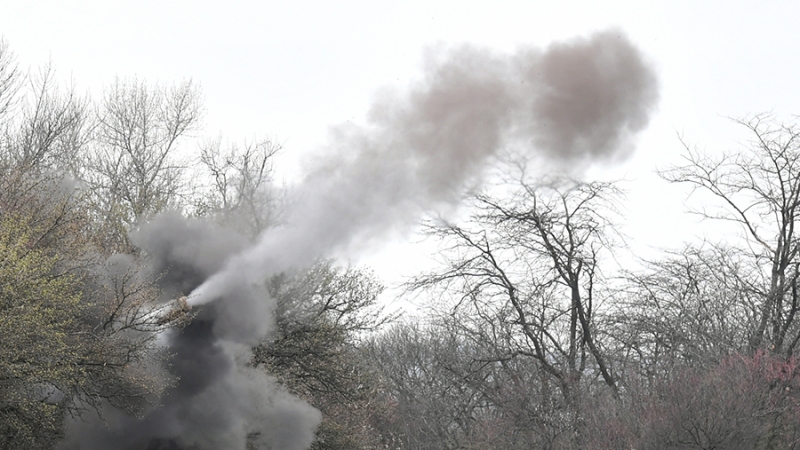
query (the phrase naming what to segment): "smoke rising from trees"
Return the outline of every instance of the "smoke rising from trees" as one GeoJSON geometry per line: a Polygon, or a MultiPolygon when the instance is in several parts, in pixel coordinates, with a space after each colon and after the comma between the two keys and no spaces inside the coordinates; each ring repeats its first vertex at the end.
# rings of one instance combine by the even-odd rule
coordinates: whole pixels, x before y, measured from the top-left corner
{"type": "Polygon", "coordinates": [[[462,188],[479,179],[488,158],[504,148],[520,145],[561,165],[580,165],[595,160],[615,160],[629,152],[631,137],[646,126],[658,98],[656,76],[637,49],[619,32],[614,30],[552,46],[545,51],[527,48],[510,55],[464,46],[429,57],[424,77],[403,95],[386,95],[372,106],[367,127],[341,126],[332,131],[332,143],[321,152],[302,183],[294,192],[295,203],[287,214],[286,225],[266,231],[257,245],[232,257],[221,270],[196,289],[189,301],[199,305],[225,296],[229,289],[290,267],[307,265],[314,258],[352,244],[356,238],[371,238],[414,223],[422,210],[457,202],[462,188]]]}
{"type": "MultiPolygon", "coordinates": [[[[63,449],[196,449],[245,448],[248,442],[256,448],[275,449],[304,449],[311,445],[321,415],[317,410],[286,392],[258,369],[248,364],[252,356],[251,347],[271,331],[273,324],[274,300],[267,295],[264,286],[249,285],[227,291],[225,300],[203,308],[189,324],[169,336],[170,364],[166,370],[179,381],[162,397],[160,406],[148,410],[142,419],[111,408],[104,408],[105,424],[99,418],[92,421],[83,418],[70,424],[63,449]]],[[[188,220],[176,213],[164,213],[132,235],[132,242],[150,255],[153,272],[166,274],[159,280],[160,290],[171,296],[190,291],[217,269],[227,257],[244,246],[246,239],[229,230],[198,220],[188,220]]]]}
{"type": "Polygon", "coordinates": [[[198,315],[184,330],[171,336],[170,349],[174,356],[169,370],[181,380],[143,420],[113,412],[107,427],[100,423],[72,423],[64,448],[189,448],[194,449],[245,448],[247,442],[265,449],[301,449],[310,446],[321,415],[311,406],[290,396],[248,364],[252,347],[271,332],[275,301],[267,294],[263,280],[287,270],[309,266],[318,258],[413,225],[423,211],[456,204],[464,188],[478,183],[489,158],[507,147],[525,148],[558,164],[579,166],[595,160],[616,160],[627,153],[632,135],[646,126],[657,99],[657,79],[636,48],[616,30],[552,46],[544,51],[526,48],[511,55],[467,46],[429,55],[423,78],[404,93],[386,94],[374,102],[366,126],[340,126],[333,129],[330,143],[309,166],[304,180],[292,189],[284,223],[264,231],[253,246],[232,231],[172,214],[161,215],[132,235],[131,241],[154,259],[154,270],[167,270],[159,287],[171,296],[191,292],[189,302],[200,306],[198,315]]]}

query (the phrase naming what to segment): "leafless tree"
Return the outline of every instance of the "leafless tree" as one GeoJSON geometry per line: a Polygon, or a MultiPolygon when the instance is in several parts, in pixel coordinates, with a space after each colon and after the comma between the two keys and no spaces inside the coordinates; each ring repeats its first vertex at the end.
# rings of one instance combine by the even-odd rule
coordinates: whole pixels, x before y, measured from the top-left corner
{"type": "Polygon", "coordinates": [[[39,172],[47,172],[77,178],[82,170],[82,163],[83,154],[90,139],[90,134],[93,124],[88,98],[79,96],[73,87],[61,88],[55,80],[55,72],[51,67],[47,66],[38,73],[29,76],[27,93],[30,100],[24,103],[20,122],[13,137],[14,142],[9,144],[8,154],[14,158],[13,163],[18,167],[39,172]]]}
{"type": "Polygon", "coordinates": [[[370,359],[379,367],[385,399],[391,406],[389,419],[381,433],[395,438],[402,449],[491,449],[564,448],[571,432],[571,422],[555,390],[546,388],[548,377],[534,360],[522,358],[497,360],[492,342],[477,340],[461,333],[462,328],[452,322],[436,320],[425,324],[407,322],[396,324],[386,332],[374,338],[370,346],[370,359]]]}
{"type": "Polygon", "coordinates": [[[795,449],[799,445],[798,400],[798,362],[796,358],[779,356],[760,349],[752,355],[733,354],[713,365],[702,368],[684,368],[675,370],[670,379],[664,381],[647,401],[642,415],[645,423],[637,448],[648,449],[674,448],[679,449],[719,448],[736,450],[755,449],[795,449]]]}
{"type": "Polygon", "coordinates": [[[704,208],[696,212],[703,217],[731,222],[740,226],[743,231],[748,250],[762,271],[765,284],[764,295],[760,302],[756,326],[750,330],[750,346],[752,350],[765,345],[777,352],[793,350],[800,338],[800,333],[795,320],[799,308],[796,285],[798,276],[798,241],[794,226],[800,217],[800,131],[793,125],[785,125],[766,115],[757,115],[748,119],[735,121],[750,132],[753,138],[746,149],[722,154],[718,157],[713,157],[696,150],[685,143],[685,164],[661,172],[662,177],[671,182],[690,184],[694,189],[709,193],[719,201],[720,209],[704,208]]]}
{"type": "Polygon", "coordinates": [[[616,396],[618,380],[598,338],[597,319],[602,281],[602,254],[613,247],[616,233],[611,220],[615,213],[615,202],[620,193],[614,184],[557,179],[542,183],[531,183],[522,178],[511,195],[498,198],[488,195],[476,196],[476,211],[466,225],[434,222],[429,230],[448,244],[444,269],[418,277],[410,285],[416,289],[427,289],[452,300],[447,304],[454,323],[460,324],[463,333],[475,340],[493,343],[496,361],[529,357],[549,376],[559,391],[567,410],[577,414],[581,398],[580,386],[585,375],[598,379],[616,396]]]}
{"type": "Polygon", "coordinates": [[[105,92],[98,111],[98,125],[95,131],[95,147],[88,160],[85,181],[93,194],[93,208],[99,220],[108,224],[125,247],[127,232],[133,227],[170,206],[177,206],[185,188],[183,179],[185,166],[177,153],[180,142],[199,125],[202,110],[199,90],[189,81],[170,88],[149,85],[141,80],[118,80],[105,92]]]}
{"type": "Polygon", "coordinates": [[[22,82],[22,75],[15,61],[14,55],[10,50],[8,44],[5,40],[0,39],[0,125],[4,122],[8,114],[13,108],[17,100],[17,93],[22,82]]]}
{"type": "Polygon", "coordinates": [[[274,225],[280,210],[278,194],[274,185],[273,172],[274,157],[281,149],[280,145],[268,140],[245,143],[242,149],[234,144],[223,151],[221,141],[218,139],[205,145],[201,151],[200,162],[211,176],[212,185],[209,193],[200,197],[196,202],[196,214],[203,216],[212,215],[221,220],[244,229],[243,231],[251,235],[256,235],[268,227],[274,225]]]}
{"type": "Polygon", "coordinates": [[[669,253],[662,259],[646,262],[643,269],[623,273],[623,281],[604,320],[605,339],[626,375],[632,382],[652,386],[669,377],[672,372],[690,366],[697,368],[714,364],[734,352],[746,352],[749,347],[750,331],[757,326],[761,301],[765,294],[759,272],[748,255],[727,246],[707,244],[699,249],[689,246],[680,251],[669,253]]]}
{"type": "Polygon", "coordinates": [[[372,342],[370,349],[370,357],[378,366],[383,379],[384,393],[392,406],[392,423],[382,433],[394,436],[402,443],[402,448],[413,449],[427,449],[438,448],[447,449],[466,448],[471,434],[471,428],[483,403],[483,396],[463,378],[460,368],[476,355],[468,351],[466,343],[461,345],[459,337],[436,327],[428,327],[411,324],[397,324],[372,342]]]}

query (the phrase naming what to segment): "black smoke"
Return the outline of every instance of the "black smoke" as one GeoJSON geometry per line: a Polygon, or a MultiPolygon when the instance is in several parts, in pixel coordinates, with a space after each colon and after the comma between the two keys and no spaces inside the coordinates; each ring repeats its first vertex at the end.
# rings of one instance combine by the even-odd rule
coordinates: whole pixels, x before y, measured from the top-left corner
{"type": "Polygon", "coordinates": [[[285,224],[266,230],[254,245],[234,232],[169,213],[140,229],[132,238],[152,258],[155,269],[167,271],[160,287],[172,297],[192,292],[189,302],[199,306],[199,315],[183,330],[168,336],[170,351],[175,354],[169,370],[181,380],[142,420],[112,410],[107,413],[108,427],[96,422],[72,422],[65,448],[106,449],[244,449],[248,436],[259,448],[289,450],[309,447],[320,413],[277,387],[268,377],[247,366],[251,346],[265,338],[271,330],[275,303],[266,293],[262,282],[273,274],[310,265],[317,258],[374,241],[412,225],[424,211],[455,204],[466,186],[478,184],[491,156],[508,147],[523,148],[559,166],[618,160],[632,151],[632,137],[646,126],[658,98],[656,77],[639,52],[624,35],[614,30],[554,45],[545,50],[525,48],[511,55],[469,46],[429,54],[422,79],[403,92],[386,93],[373,104],[366,126],[338,126],[332,131],[330,144],[318,152],[303,181],[292,189],[285,224]]]}
{"type": "MultiPolygon", "coordinates": [[[[320,420],[319,412],[307,404],[291,396],[260,371],[248,365],[252,347],[269,333],[273,324],[274,302],[257,282],[229,290],[223,301],[202,307],[189,325],[166,336],[171,356],[166,370],[179,382],[165,392],[158,407],[149,408],[142,417],[136,417],[112,408],[103,408],[105,422],[92,418],[70,423],[67,439],[61,447],[66,449],[177,450],[245,449],[248,442],[260,449],[304,449],[311,445],[315,429],[320,420]]],[[[175,212],[162,215],[133,234],[132,241],[149,256],[153,273],[164,274],[159,281],[161,289],[171,296],[189,292],[221,267],[223,262],[246,244],[247,239],[229,230],[197,220],[187,220],[175,212]]]]}

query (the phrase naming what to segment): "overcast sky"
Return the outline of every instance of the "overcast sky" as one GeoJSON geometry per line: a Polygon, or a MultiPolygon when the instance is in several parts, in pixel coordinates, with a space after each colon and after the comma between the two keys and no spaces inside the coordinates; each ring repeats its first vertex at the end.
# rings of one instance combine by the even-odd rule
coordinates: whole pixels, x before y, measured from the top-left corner
{"type": "MultiPolygon", "coordinates": [[[[0,32],[24,69],[34,69],[50,61],[57,70],[59,80],[72,80],[79,91],[88,91],[96,95],[118,75],[167,84],[189,78],[200,84],[205,98],[205,134],[235,140],[269,136],[283,143],[285,174],[297,169],[293,162],[324,147],[329,127],[349,121],[363,122],[376,93],[387,87],[403,88],[419,76],[425,49],[467,43],[509,52],[523,45],[545,48],[551,43],[615,27],[623,31],[655,68],[660,82],[660,104],[648,128],[638,136],[636,152],[623,164],[595,169],[594,176],[628,178],[625,231],[636,248],[672,247],[703,234],[682,216],[686,190],[663,182],[653,175],[654,169],[679,161],[681,147],[677,134],[711,152],[736,147],[746,136],[726,118],[770,111],[787,121],[800,111],[800,43],[797,20],[800,15],[800,2],[688,1],[651,2],[541,1],[364,1],[360,2],[256,1],[32,1],[5,0],[0,3],[0,32]],[[677,220],[682,226],[665,226],[677,220]]],[[[412,258],[414,249],[401,252],[397,244],[387,248],[392,260],[412,258]]],[[[395,269],[387,262],[385,257],[371,260],[384,273],[395,269]]]]}

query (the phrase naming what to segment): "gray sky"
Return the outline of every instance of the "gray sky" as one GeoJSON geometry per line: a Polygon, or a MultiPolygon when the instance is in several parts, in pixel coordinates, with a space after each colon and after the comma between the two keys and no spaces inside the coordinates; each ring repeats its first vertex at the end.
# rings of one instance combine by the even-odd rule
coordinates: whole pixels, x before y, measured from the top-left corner
{"type": "MultiPolygon", "coordinates": [[[[205,134],[235,140],[268,136],[284,143],[283,171],[296,171],[296,162],[326,144],[329,127],[349,121],[362,123],[376,94],[387,87],[402,88],[421,76],[421,66],[426,48],[466,43],[509,52],[524,44],[545,49],[550,43],[614,27],[623,30],[657,70],[660,84],[660,104],[647,129],[639,135],[636,152],[620,166],[596,168],[591,176],[629,179],[625,230],[640,253],[650,246],[673,247],[704,232],[687,217],[672,225],[684,210],[685,190],[657,179],[652,170],[678,161],[681,147],[676,134],[710,151],[736,147],[746,136],[726,118],[768,111],[788,120],[800,110],[800,61],[796,18],[800,16],[800,2],[688,1],[653,2],[527,1],[282,2],[232,1],[31,1],[6,0],[0,3],[0,30],[23,68],[33,69],[51,61],[62,80],[73,80],[78,90],[97,94],[117,76],[132,76],[166,84],[190,77],[201,85],[206,100],[205,134]]],[[[396,263],[415,260],[421,250],[395,243],[382,248],[381,256],[369,259],[385,277],[410,270],[415,264],[396,263]]]]}

